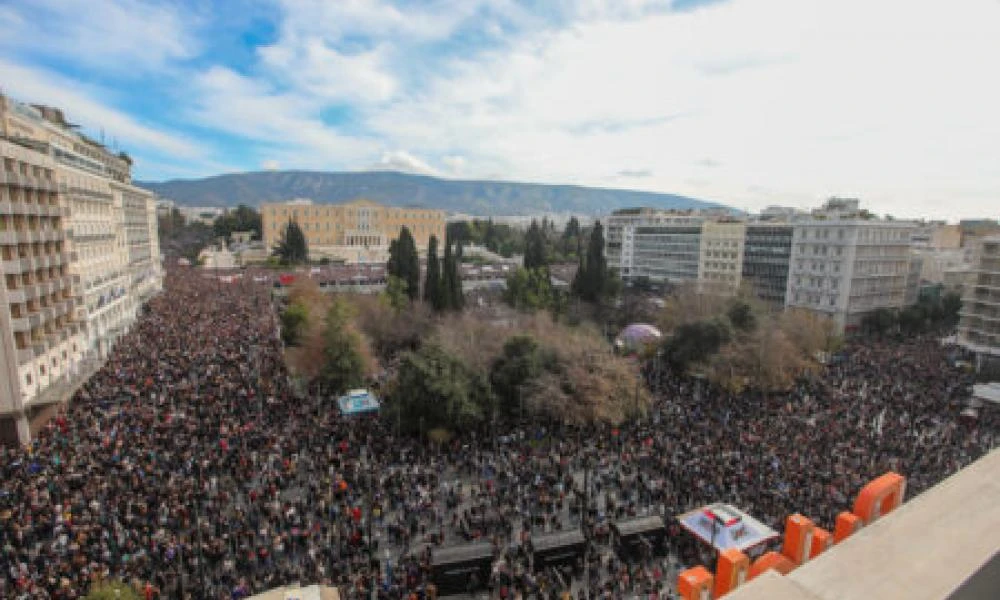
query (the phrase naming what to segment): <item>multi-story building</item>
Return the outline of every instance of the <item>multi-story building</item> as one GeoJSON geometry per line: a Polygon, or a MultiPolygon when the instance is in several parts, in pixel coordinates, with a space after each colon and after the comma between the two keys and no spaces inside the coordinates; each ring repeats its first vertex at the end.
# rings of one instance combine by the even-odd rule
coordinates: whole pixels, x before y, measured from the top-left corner
{"type": "Polygon", "coordinates": [[[979,355],[1000,357],[1000,236],[989,236],[980,240],[972,277],[965,289],[958,334],[960,343],[979,355]]]}
{"type": "Polygon", "coordinates": [[[624,281],[644,279],[654,283],[678,284],[698,280],[701,251],[702,226],[706,216],[689,211],[681,212],[646,208],[619,209],[607,218],[605,253],[609,267],[616,269],[624,281]]]}
{"type": "Polygon", "coordinates": [[[832,207],[829,202],[814,218],[794,223],[792,250],[785,303],[789,307],[806,309],[832,318],[842,332],[858,328],[865,315],[879,308],[899,309],[905,305],[908,279],[911,273],[911,234],[914,226],[909,222],[862,218],[855,201],[853,208],[844,206],[840,199],[832,207]]]}
{"type": "Polygon", "coordinates": [[[368,200],[361,199],[343,204],[315,204],[308,200],[296,200],[280,203],[265,203],[261,208],[263,235],[266,248],[273,248],[282,237],[290,221],[296,221],[305,235],[311,257],[327,258],[353,263],[386,262],[390,242],[398,237],[402,227],[406,226],[410,231],[420,252],[425,252],[431,235],[436,236],[443,244],[445,233],[445,212],[441,210],[404,207],[387,207],[368,200]]]}
{"type": "MultiPolygon", "coordinates": [[[[124,153],[115,153],[78,132],[58,109],[24,104],[0,95],[0,139],[5,141],[7,152],[18,155],[21,164],[46,170],[46,185],[55,186],[61,213],[58,219],[46,221],[38,214],[35,222],[30,215],[24,226],[58,228],[58,240],[54,240],[61,276],[69,277],[70,283],[60,287],[60,294],[69,294],[73,301],[68,307],[73,313],[65,320],[77,323],[74,341],[66,351],[68,361],[72,355],[81,360],[100,360],[135,320],[139,304],[162,287],[162,272],[156,224],[156,208],[153,194],[131,185],[131,159],[124,153]]],[[[40,395],[53,370],[50,365],[32,375],[33,386],[22,376],[18,393],[26,395],[17,414],[24,415],[25,402],[46,402],[40,395]]],[[[23,423],[16,420],[16,435],[24,440],[23,423]]],[[[57,233],[44,233],[51,238],[57,233]]]]}
{"type": "Polygon", "coordinates": [[[913,247],[918,248],[944,250],[960,249],[962,241],[962,230],[960,225],[954,224],[950,225],[940,221],[916,223],[912,239],[913,247]]]}
{"type": "Polygon", "coordinates": [[[734,220],[714,220],[703,222],[702,227],[700,245],[698,277],[698,287],[701,292],[724,295],[734,295],[739,289],[741,282],[745,252],[746,222],[734,220]]]}
{"type": "Polygon", "coordinates": [[[162,270],[159,255],[159,245],[157,221],[158,217],[156,197],[152,192],[130,185],[115,183],[111,185],[113,193],[121,199],[127,257],[127,272],[130,292],[129,309],[132,313],[138,310],[139,306],[162,289],[162,270]]]}
{"type": "Polygon", "coordinates": [[[783,306],[786,293],[793,234],[793,224],[778,222],[751,222],[746,225],[746,236],[744,241],[742,275],[751,292],[758,298],[772,305],[783,306]]]}
{"type": "Polygon", "coordinates": [[[57,383],[68,380],[76,370],[84,349],[83,325],[77,319],[64,220],[69,211],[59,192],[56,163],[50,156],[35,149],[0,140],[0,261],[4,279],[0,287],[0,440],[6,443],[23,442],[29,438],[29,420],[36,409],[58,398],[46,397],[57,383]]]}

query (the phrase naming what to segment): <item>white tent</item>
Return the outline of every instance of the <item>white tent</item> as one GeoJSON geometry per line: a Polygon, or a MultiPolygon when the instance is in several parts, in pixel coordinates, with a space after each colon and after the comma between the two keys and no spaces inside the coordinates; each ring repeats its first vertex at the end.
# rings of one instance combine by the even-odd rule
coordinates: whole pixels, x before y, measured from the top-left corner
{"type": "Polygon", "coordinates": [[[752,548],[778,537],[778,533],[768,527],[748,514],[728,504],[722,503],[714,503],[680,515],[678,519],[683,527],[705,543],[712,546],[720,552],[732,548],[745,552],[752,548]]]}

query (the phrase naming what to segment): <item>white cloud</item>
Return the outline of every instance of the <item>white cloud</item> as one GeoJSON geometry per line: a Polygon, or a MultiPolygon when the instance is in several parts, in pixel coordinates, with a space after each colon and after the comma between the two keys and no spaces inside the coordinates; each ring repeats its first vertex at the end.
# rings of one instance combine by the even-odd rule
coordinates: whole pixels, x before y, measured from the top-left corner
{"type": "Polygon", "coordinates": [[[62,58],[101,71],[122,75],[159,69],[170,62],[190,58],[198,53],[200,46],[192,30],[198,19],[192,12],[177,5],[140,0],[33,0],[21,4],[0,7],[0,48],[17,55],[28,53],[62,58]]]}
{"type": "Polygon", "coordinates": [[[595,16],[567,28],[531,33],[503,49],[445,63],[427,87],[373,112],[367,124],[384,139],[429,155],[463,154],[469,175],[500,171],[525,180],[596,183],[640,165],[652,175],[635,180],[643,188],[694,194],[753,208],[852,190],[876,211],[905,215],[952,216],[993,213],[1000,184],[1000,110],[1000,88],[987,73],[1000,72],[1000,2],[974,0],[952,5],[885,0],[878,3],[855,0],[835,3],[795,0],[732,0],[688,12],[659,14],[636,20],[595,16]]]}
{"type": "Polygon", "coordinates": [[[215,67],[196,76],[192,82],[193,103],[188,109],[188,117],[202,126],[259,143],[269,159],[297,168],[333,169],[352,164],[362,164],[377,155],[380,145],[377,141],[361,137],[344,135],[325,125],[317,115],[323,106],[314,98],[292,92],[277,92],[267,83],[249,78],[224,67],[215,67]]]}
{"type": "Polygon", "coordinates": [[[205,156],[203,146],[191,139],[140,122],[125,113],[109,107],[104,99],[96,97],[100,91],[86,86],[77,81],[37,69],[27,67],[0,59],[0,81],[4,82],[4,90],[21,101],[46,104],[62,108],[69,119],[82,125],[91,132],[103,130],[108,138],[115,138],[130,151],[136,148],[145,149],[189,160],[205,156]]]}
{"type": "Polygon", "coordinates": [[[260,49],[263,65],[275,74],[275,79],[288,83],[297,91],[321,98],[328,102],[338,101],[375,102],[390,99],[396,88],[396,81],[387,73],[384,61],[384,52],[379,49],[353,54],[345,54],[331,47],[318,37],[304,37],[282,44],[260,49]]]}
{"type": "Polygon", "coordinates": [[[260,166],[263,170],[270,171],[280,170],[280,163],[275,160],[264,160],[260,162],[260,166]]]}
{"type": "Polygon", "coordinates": [[[423,160],[404,150],[397,150],[383,153],[379,161],[370,167],[371,170],[386,170],[425,175],[440,175],[439,171],[423,160]]]}

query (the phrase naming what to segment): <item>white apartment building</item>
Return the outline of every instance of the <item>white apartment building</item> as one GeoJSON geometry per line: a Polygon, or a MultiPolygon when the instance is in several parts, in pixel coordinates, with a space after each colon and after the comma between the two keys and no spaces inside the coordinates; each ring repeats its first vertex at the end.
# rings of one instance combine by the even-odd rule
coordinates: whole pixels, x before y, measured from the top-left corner
{"type": "Polygon", "coordinates": [[[853,208],[843,206],[845,201],[835,200],[816,213],[815,218],[794,223],[792,246],[785,302],[786,307],[805,309],[833,318],[840,331],[849,331],[858,327],[865,315],[879,308],[899,309],[905,305],[908,282],[911,278],[911,236],[914,226],[909,222],[860,218],[855,200],[853,208]]]}
{"type": "Polygon", "coordinates": [[[29,420],[35,411],[53,400],[51,392],[58,384],[69,382],[78,370],[85,346],[81,322],[77,320],[68,246],[64,224],[68,209],[59,192],[56,163],[50,156],[31,148],[0,140],[0,267],[3,277],[0,287],[0,443],[26,442],[29,437],[29,420]]]}
{"type": "Polygon", "coordinates": [[[689,211],[680,212],[648,208],[634,208],[615,211],[607,219],[605,251],[609,267],[616,269],[624,281],[646,279],[651,282],[676,284],[697,281],[699,274],[701,247],[702,225],[706,220],[705,216],[689,211]]]}
{"type": "MultiPolygon", "coordinates": [[[[59,256],[48,260],[50,270],[55,260],[69,284],[60,284],[59,293],[72,296],[71,313],[66,320],[74,322],[74,339],[62,360],[72,363],[74,358],[85,362],[104,358],[116,340],[131,326],[142,302],[162,288],[162,271],[157,232],[154,194],[131,185],[131,159],[123,153],[114,154],[102,145],[78,133],[57,109],[28,105],[0,95],[0,139],[7,153],[12,155],[10,168],[44,171],[45,186],[54,186],[61,213],[58,218],[44,219],[40,214],[14,215],[13,225],[31,229],[58,228],[58,233],[41,234],[50,237],[42,249],[27,247],[29,253],[54,252],[59,256]]],[[[17,393],[23,394],[17,420],[17,438],[24,439],[24,406],[31,402],[49,402],[49,398],[42,398],[45,383],[52,380],[53,369],[50,360],[44,375],[39,368],[31,378],[32,384],[22,375],[17,393]]],[[[65,366],[60,366],[55,375],[66,373],[65,366]]],[[[24,195],[26,204],[39,203],[24,195]]]]}
{"type": "Polygon", "coordinates": [[[698,286],[700,292],[724,295],[734,295],[739,289],[741,283],[744,259],[744,249],[747,229],[745,221],[705,221],[702,226],[699,255],[698,286]]]}
{"type": "Polygon", "coordinates": [[[162,263],[160,259],[157,221],[158,217],[156,196],[150,191],[130,185],[115,182],[111,185],[114,195],[120,195],[123,209],[123,217],[128,264],[127,268],[130,294],[130,310],[134,313],[138,310],[139,306],[162,289],[162,263]]]}
{"type": "Polygon", "coordinates": [[[958,333],[960,343],[981,357],[991,356],[994,361],[1000,356],[1000,236],[991,236],[980,239],[972,277],[965,290],[958,333]]]}

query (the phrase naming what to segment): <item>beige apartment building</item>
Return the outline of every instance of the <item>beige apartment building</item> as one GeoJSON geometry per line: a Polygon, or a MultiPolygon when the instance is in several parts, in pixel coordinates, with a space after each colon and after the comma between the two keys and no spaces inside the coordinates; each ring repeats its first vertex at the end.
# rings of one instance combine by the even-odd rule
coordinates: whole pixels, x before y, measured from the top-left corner
{"type": "MultiPolygon", "coordinates": [[[[47,259],[47,276],[58,281],[44,287],[58,287],[59,301],[49,296],[36,298],[44,314],[55,312],[58,317],[46,323],[64,343],[47,342],[45,346],[45,364],[21,364],[17,383],[0,391],[0,413],[10,416],[15,428],[0,431],[4,440],[26,440],[30,407],[62,400],[78,375],[84,378],[88,369],[104,359],[118,338],[129,329],[142,303],[162,288],[162,271],[157,232],[155,195],[131,185],[131,159],[123,153],[117,154],[80,134],[58,109],[23,104],[0,94],[0,143],[4,144],[7,197],[18,197],[24,205],[58,203],[59,217],[3,211],[25,209],[10,202],[0,212],[9,218],[9,228],[37,229],[45,239],[43,247],[3,247],[4,259],[51,252],[58,256],[47,259]],[[31,197],[23,181],[40,183],[49,197],[31,197]]],[[[8,309],[15,320],[34,305],[15,301],[8,309]]],[[[15,338],[14,357],[28,358],[15,338]]],[[[38,328],[29,316],[31,340],[38,328]]],[[[6,289],[20,281],[7,278],[5,269],[6,289]]],[[[37,281],[42,277],[36,271],[28,281],[37,281]]],[[[20,292],[14,298],[26,297],[20,292]]]]}
{"type": "Polygon", "coordinates": [[[741,221],[727,220],[707,221],[703,223],[701,232],[698,277],[698,288],[703,293],[733,295],[738,291],[742,278],[746,232],[746,223],[741,221]]]}
{"type": "Polygon", "coordinates": [[[0,259],[4,280],[0,288],[0,437],[0,441],[8,443],[28,440],[28,420],[47,390],[55,383],[72,375],[82,357],[84,346],[83,326],[77,316],[65,223],[69,210],[60,195],[55,161],[47,155],[0,139],[0,259]]]}
{"type": "Polygon", "coordinates": [[[445,212],[441,210],[384,206],[369,200],[360,199],[344,204],[315,204],[309,200],[293,200],[288,202],[263,204],[261,208],[264,246],[271,249],[278,243],[290,221],[296,221],[305,235],[311,258],[328,258],[349,263],[386,262],[390,242],[397,238],[403,226],[408,227],[420,252],[425,252],[432,234],[443,242],[445,234],[445,212]]]}

